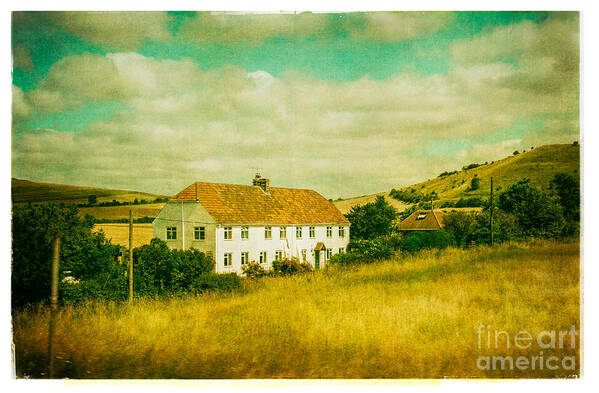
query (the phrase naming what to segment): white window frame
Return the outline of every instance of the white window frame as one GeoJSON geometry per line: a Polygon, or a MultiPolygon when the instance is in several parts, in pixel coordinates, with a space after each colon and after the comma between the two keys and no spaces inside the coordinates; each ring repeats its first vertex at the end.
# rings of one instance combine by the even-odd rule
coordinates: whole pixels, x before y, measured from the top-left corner
{"type": "Polygon", "coordinates": [[[331,248],[327,248],[326,251],[326,260],[329,260],[333,254],[332,255],[332,250],[331,248]]]}
{"type": "Polygon", "coordinates": [[[232,267],[232,253],[224,253],[223,256],[223,265],[225,268],[229,268],[232,267]]]}
{"type": "Polygon", "coordinates": [[[345,253],[345,249],[346,248],[342,247],[340,249],[339,247],[339,252],[340,254],[345,253]]]}
{"type": "Polygon", "coordinates": [[[309,229],[309,238],[315,238],[315,226],[310,226],[309,229]]]}
{"type": "Polygon", "coordinates": [[[267,239],[272,239],[272,227],[270,226],[265,226],[264,234],[264,238],[267,239]]]}
{"type": "Polygon", "coordinates": [[[278,260],[279,261],[283,259],[283,251],[281,250],[276,250],[275,253],[275,260],[278,260]]]}
{"type": "Polygon", "coordinates": [[[345,227],[343,226],[339,226],[339,232],[338,230],[339,237],[344,238],[345,236],[345,227]]]}
{"type": "Polygon", "coordinates": [[[249,252],[245,251],[242,251],[240,254],[240,261],[242,266],[247,265],[249,261],[249,252]]]}
{"type": "Polygon", "coordinates": [[[331,226],[327,226],[326,229],[326,237],[328,238],[332,238],[333,227],[331,226]]]}
{"type": "Polygon", "coordinates": [[[300,227],[296,227],[296,237],[297,239],[301,239],[303,235],[302,232],[303,232],[302,229],[304,228],[300,227]]]}
{"type": "Polygon", "coordinates": [[[166,227],[166,240],[177,240],[177,227],[175,226],[171,226],[173,227],[166,227]]]}
{"type": "Polygon", "coordinates": [[[233,234],[232,227],[230,226],[223,228],[223,236],[224,240],[232,240],[232,232],[233,234]]]}
{"type": "Polygon", "coordinates": [[[247,226],[242,226],[241,229],[241,239],[244,240],[248,240],[249,238],[249,227],[247,226]]]}
{"type": "Polygon", "coordinates": [[[259,256],[259,263],[262,264],[266,264],[267,262],[267,251],[260,251],[259,256]]]}
{"type": "Polygon", "coordinates": [[[203,226],[198,226],[194,227],[194,240],[205,240],[205,227],[203,226]]]}
{"type": "Polygon", "coordinates": [[[287,237],[287,227],[283,226],[279,227],[280,239],[286,239],[287,237]]]}

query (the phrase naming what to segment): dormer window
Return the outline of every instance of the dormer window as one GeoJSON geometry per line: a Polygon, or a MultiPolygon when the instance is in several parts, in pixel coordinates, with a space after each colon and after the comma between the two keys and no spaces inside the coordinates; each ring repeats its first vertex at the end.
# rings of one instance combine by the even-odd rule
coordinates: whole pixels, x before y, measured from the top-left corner
{"type": "Polygon", "coordinates": [[[419,213],[416,219],[419,220],[424,220],[426,218],[427,214],[428,213],[419,213]]]}

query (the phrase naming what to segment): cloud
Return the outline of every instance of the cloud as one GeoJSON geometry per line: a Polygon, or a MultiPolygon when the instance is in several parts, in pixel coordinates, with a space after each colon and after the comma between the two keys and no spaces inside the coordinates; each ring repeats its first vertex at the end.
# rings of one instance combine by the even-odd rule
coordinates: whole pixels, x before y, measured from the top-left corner
{"type": "Polygon", "coordinates": [[[70,33],[94,44],[117,50],[129,50],[137,48],[146,40],[165,41],[171,37],[167,29],[167,17],[165,12],[124,12],[90,11],[64,12],[47,12],[46,16],[55,23],[61,26],[70,33]]]}
{"type": "Polygon", "coordinates": [[[27,49],[20,45],[18,45],[13,48],[13,67],[21,69],[27,71],[31,71],[33,68],[33,62],[29,52],[27,49]]]}
{"type": "Polygon", "coordinates": [[[23,91],[19,87],[12,85],[12,111],[13,121],[21,120],[25,118],[29,115],[31,111],[31,107],[25,99],[23,91]]]}
{"type": "Polygon", "coordinates": [[[275,77],[264,71],[251,72],[232,66],[205,72],[192,59],[160,60],[133,53],[111,53],[104,56],[86,54],[67,57],[55,64],[37,89],[24,94],[17,88],[13,90],[13,116],[27,116],[29,108],[49,111],[89,102],[118,101],[128,108],[105,120],[88,124],[87,128],[70,132],[40,129],[20,133],[13,138],[13,176],[50,181],[135,189],[172,194],[195,180],[248,183],[253,167],[261,167],[274,186],[315,188],[327,197],[352,196],[409,184],[473,161],[490,161],[517,150],[549,141],[574,140],[578,132],[578,72],[562,54],[577,56],[577,41],[570,34],[556,47],[540,44],[553,36],[552,29],[563,34],[576,29],[571,19],[551,17],[537,25],[525,22],[512,28],[527,42],[513,46],[503,26],[483,33],[480,37],[458,41],[451,46],[454,66],[446,75],[400,74],[382,81],[367,77],[342,83],[318,79],[291,69],[275,77]],[[418,154],[428,142],[474,138],[479,140],[522,119],[542,120],[542,126],[531,129],[523,137],[476,144],[455,155],[418,154]],[[484,57],[477,57],[483,41],[496,46],[484,57]],[[498,58],[496,54],[515,56],[516,65],[498,58]]]}
{"type": "Polygon", "coordinates": [[[350,23],[348,23],[350,36],[359,40],[370,40],[391,42],[411,39],[431,34],[443,29],[455,20],[455,14],[448,12],[374,12],[363,14],[349,14],[350,23]],[[364,19],[357,22],[351,21],[356,15],[364,19]]]}

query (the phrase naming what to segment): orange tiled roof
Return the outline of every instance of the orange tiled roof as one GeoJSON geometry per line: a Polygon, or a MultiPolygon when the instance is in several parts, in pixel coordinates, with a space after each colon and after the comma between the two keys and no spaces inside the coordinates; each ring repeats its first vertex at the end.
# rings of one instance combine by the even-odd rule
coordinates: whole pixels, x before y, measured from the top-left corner
{"type": "Polygon", "coordinates": [[[347,218],[331,203],[322,196],[313,190],[269,187],[268,194],[263,192],[259,186],[198,182],[187,187],[170,200],[175,202],[182,201],[196,201],[200,202],[217,223],[259,224],[263,223],[280,224],[349,224],[347,218]]]}
{"type": "Polygon", "coordinates": [[[405,219],[399,224],[399,230],[438,230],[443,229],[443,221],[445,214],[443,211],[439,210],[418,210],[413,213],[405,219]],[[424,215],[424,218],[419,220],[418,217],[420,215],[424,215]]]}

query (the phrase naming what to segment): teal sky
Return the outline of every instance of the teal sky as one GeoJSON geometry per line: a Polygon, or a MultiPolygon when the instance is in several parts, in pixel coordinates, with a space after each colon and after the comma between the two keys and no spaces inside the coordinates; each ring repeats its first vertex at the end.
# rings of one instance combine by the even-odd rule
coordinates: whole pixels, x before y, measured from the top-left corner
{"type": "MultiPolygon", "coordinates": [[[[228,174],[231,163],[215,156],[190,159],[174,164],[197,171],[177,178],[158,157],[161,146],[148,145],[145,155],[154,157],[153,169],[169,179],[160,184],[130,179],[114,184],[115,169],[55,165],[61,154],[70,155],[58,140],[67,138],[70,145],[103,138],[123,149],[144,150],[126,143],[145,143],[143,133],[171,135],[173,144],[190,135],[206,135],[218,128],[234,142],[241,163],[272,170],[271,177],[298,186],[310,186],[332,197],[375,191],[416,181],[446,167],[448,155],[461,167],[459,160],[477,159],[473,147],[487,146],[490,161],[516,147],[578,139],[578,70],[565,60],[578,62],[578,17],[577,13],[523,12],[388,13],[351,13],[303,15],[223,15],[196,12],[95,14],[26,12],[13,14],[13,175],[35,180],[133,188],[170,194],[202,175],[213,181],[245,182],[247,168],[228,174]],[[321,157],[305,154],[309,138],[316,136],[345,148],[338,154],[352,162],[362,159],[362,139],[387,141],[375,147],[390,158],[369,161],[366,173],[333,174],[321,157]],[[411,167],[425,156],[417,172],[379,176],[370,184],[361,183],[359,176],[389,171],[398,157],[409,157],[411,167]],[[310,162],[296,179],[287,180],[273,160],[289,157],[287,162],[310,162]],[[253,141],[276,130],[279,137],[276,153],[262,154],[253,141]],[[322,173],[322,178],[342,179],[343,184],[309,184],[312,173],[322,173]],[[554,44],[543,46],[553,32],[561,34],[554,44]],[[304,96],[314,91],[315,110],[304,96]],[[563,60],[563,53],[575,53],[574,59],[563,60]],[[242,140],[238,132],[248,132],[248,143],[242,140]],[[166,79],[190,77],[189,83],[166,79]],[[46,138],[57,144],[40,146],[46,138]],[[296,114],[295,122],[289,124],[290,113],[296,114]],[[228,80],[244,73],[244,80],[228,80]],[[190,104],[189,112],[177,111],[190,104]],[[41,160],[32,166],[31,156],[41,160]]],[[[201,144],[220,143],[211,136],[201,144]]],[[[102,162],[99,152],[94,166],[102,162]]],[[[213,151],[227,150],[219,145],[213,151]]]]}

